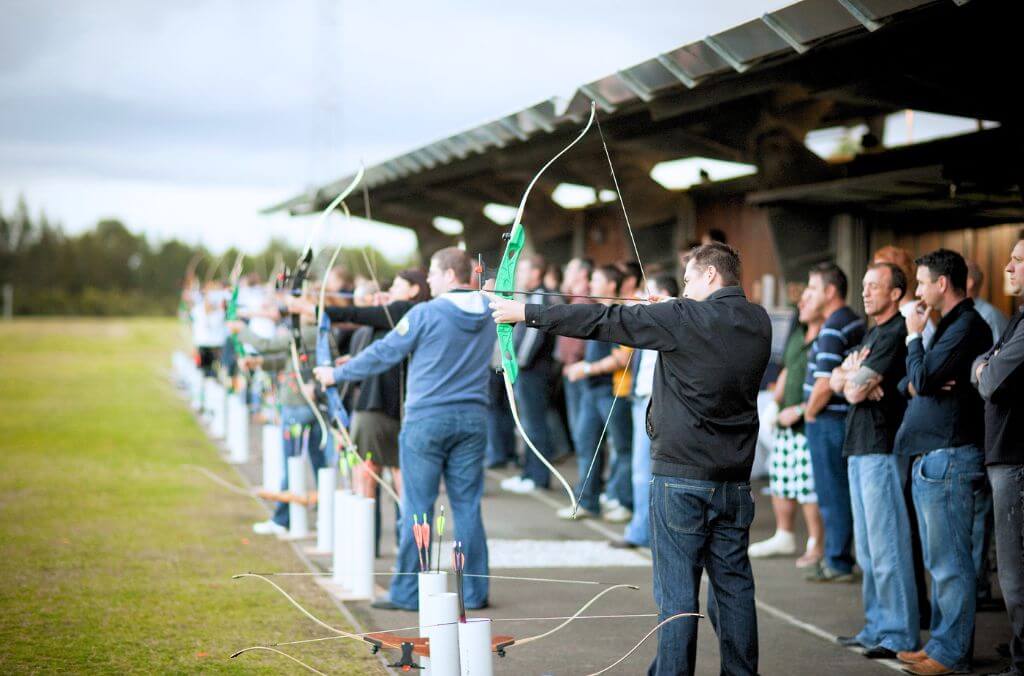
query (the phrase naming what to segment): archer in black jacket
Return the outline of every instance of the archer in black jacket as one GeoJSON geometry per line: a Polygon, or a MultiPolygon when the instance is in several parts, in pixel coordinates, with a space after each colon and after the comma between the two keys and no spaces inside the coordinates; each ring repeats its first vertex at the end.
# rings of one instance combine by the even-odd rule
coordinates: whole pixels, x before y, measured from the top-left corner
{"type": "Polygon", "coordinates": [[[658,653],[649,673],[657,676],[693,673],[696,659],[696,620],[678,615],[699,610],[700,575],[706,567],[711,584],[708,596],[718,600],[711,620],[719,635],[722,673],[756,675],[758,656],[754,583],[747,552],[754,509],[749,480],[758,427],[756,396],[770,356],[771,321],[763,308],[748,301],[739,286],[740,266],[738,254],[727,245],[715,243],[695,248],[686,266],[684,299],[634,306],[572,305],[545,307],[514,302],[492,296],[493,317],[500,323],[525,321],[529,326],[566,336],[606,341],[659,352],[651,401],[647,414],[647,430],[652,442],[651,524],[655,598],[661,621],[673,619],[659,631],[658,653]]]}

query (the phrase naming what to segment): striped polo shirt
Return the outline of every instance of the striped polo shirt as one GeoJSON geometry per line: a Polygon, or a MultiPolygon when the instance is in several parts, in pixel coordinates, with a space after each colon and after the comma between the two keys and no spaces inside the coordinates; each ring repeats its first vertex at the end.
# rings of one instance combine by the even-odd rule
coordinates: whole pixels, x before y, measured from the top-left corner
{"type": "MultiPolygon", "coordinates": [[[[832,370],[840,365],[848,354],[862,342],[865,332],[865,322],[848,306],[843,306],[828,317],[811,347],[803,390],[806,402],[817,379],[830,377],[832,370]]],[[[845,416],[849,406],[844,397],[834,394],[821,414],[832,414],[838,416],[845,416]]]]}

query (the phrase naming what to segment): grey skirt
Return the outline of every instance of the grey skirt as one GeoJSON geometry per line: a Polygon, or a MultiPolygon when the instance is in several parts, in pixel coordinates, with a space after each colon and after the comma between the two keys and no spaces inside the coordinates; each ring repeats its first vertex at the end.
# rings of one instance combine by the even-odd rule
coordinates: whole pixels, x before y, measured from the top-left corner
{"type": "Polygon", "coordinates": [[[399,459],[398,440],[400,428],[400,424],[398,420],[379,411],[357,411],[353,413],[350,433],[353,441],[361,457],[369,459],[381,466],[399,468],[399,459]]]}

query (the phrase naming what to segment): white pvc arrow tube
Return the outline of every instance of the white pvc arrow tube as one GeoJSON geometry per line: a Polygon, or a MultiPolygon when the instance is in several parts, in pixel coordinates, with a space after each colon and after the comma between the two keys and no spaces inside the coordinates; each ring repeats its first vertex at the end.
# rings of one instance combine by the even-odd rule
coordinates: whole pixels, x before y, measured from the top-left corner
{"type": "Polygon", "coordinates": [[[428,622],[426,629],[430,650],[430,676],[460,676],[458,619],[459,615],[458,594],[447,592],[429,595],[426,600],[426,618],[428,622]]]}
{"type": "Polygon", "coordinates": [[[337,469],[330,467],[326,467],[318,469],[317,536],[317,551],[326,553],[333,552],[334,532],[334,497],[337,484],[337,469]]]}
{"type": "Polygon", "coordinates": [[[493,676],[493,663],[491,647],[491,639],[492,635],[491,620],[486,618],[469,619],[464,623],[457,623],[461,676],[493,676]]]}

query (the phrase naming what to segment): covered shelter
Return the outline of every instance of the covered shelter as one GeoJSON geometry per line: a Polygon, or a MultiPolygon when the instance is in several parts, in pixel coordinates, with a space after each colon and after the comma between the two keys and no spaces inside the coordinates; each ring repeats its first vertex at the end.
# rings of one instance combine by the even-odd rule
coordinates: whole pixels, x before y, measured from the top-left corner
{"type": "MultiPolygon", "coordinates": [[[[859,303],[859,281],[872,249],[894,242],[916,253],[945,244],[977,260],[992,282],[984,294],[1005,310],[1011,301],[1002,294],[1001,267],[1024,218],[1023,112],[1009,68],[1020,60],[1017,31],[1024,22],[1024,3],[999,0],[804,0],[580,86],[569,100],[547,100],[367,168],[366,178],[375,219],[414,229],[423,254],[457,242],[495,262],[508,216],[538,168],[576,135],[595,101],[601,126],[547,171],[529,199],[524,219],[532,248],[557,263],[582,254],[604,263],[633,256],[600,138],[606,138],[643,263],[675,270],[677,249],[713,228],[721,229],[744,256],[744,287],[760,300],[764,275],[773,275],[784,287],[802,282],[811,263],[835,259],[851,277],[853,304],[859,303]],[[950,137],[897,145],[886,142],[892,116],[903,111],[961,117],[969,126],[950,137]],[[667,186],[657,179],[660,167],[691,160],[698,179],[688,184],[667,186]],[[848,149],[822,158],[809,141],[826,129],[848,134],[848,149]],[[740,167],[737,177],[720,180],[708,167],[740,167]],[[569,189],[584,198],[567,207],[558,192],[569,189]],[[461,230],[439,231],[437,218],[461,222],[461,230]]],[[[346,176],[266,209],[304,215],[322,209],[350,178],[346,176]]],[[[358,214],[362,197],[354,197],[352,207],[358,214]]]]}

